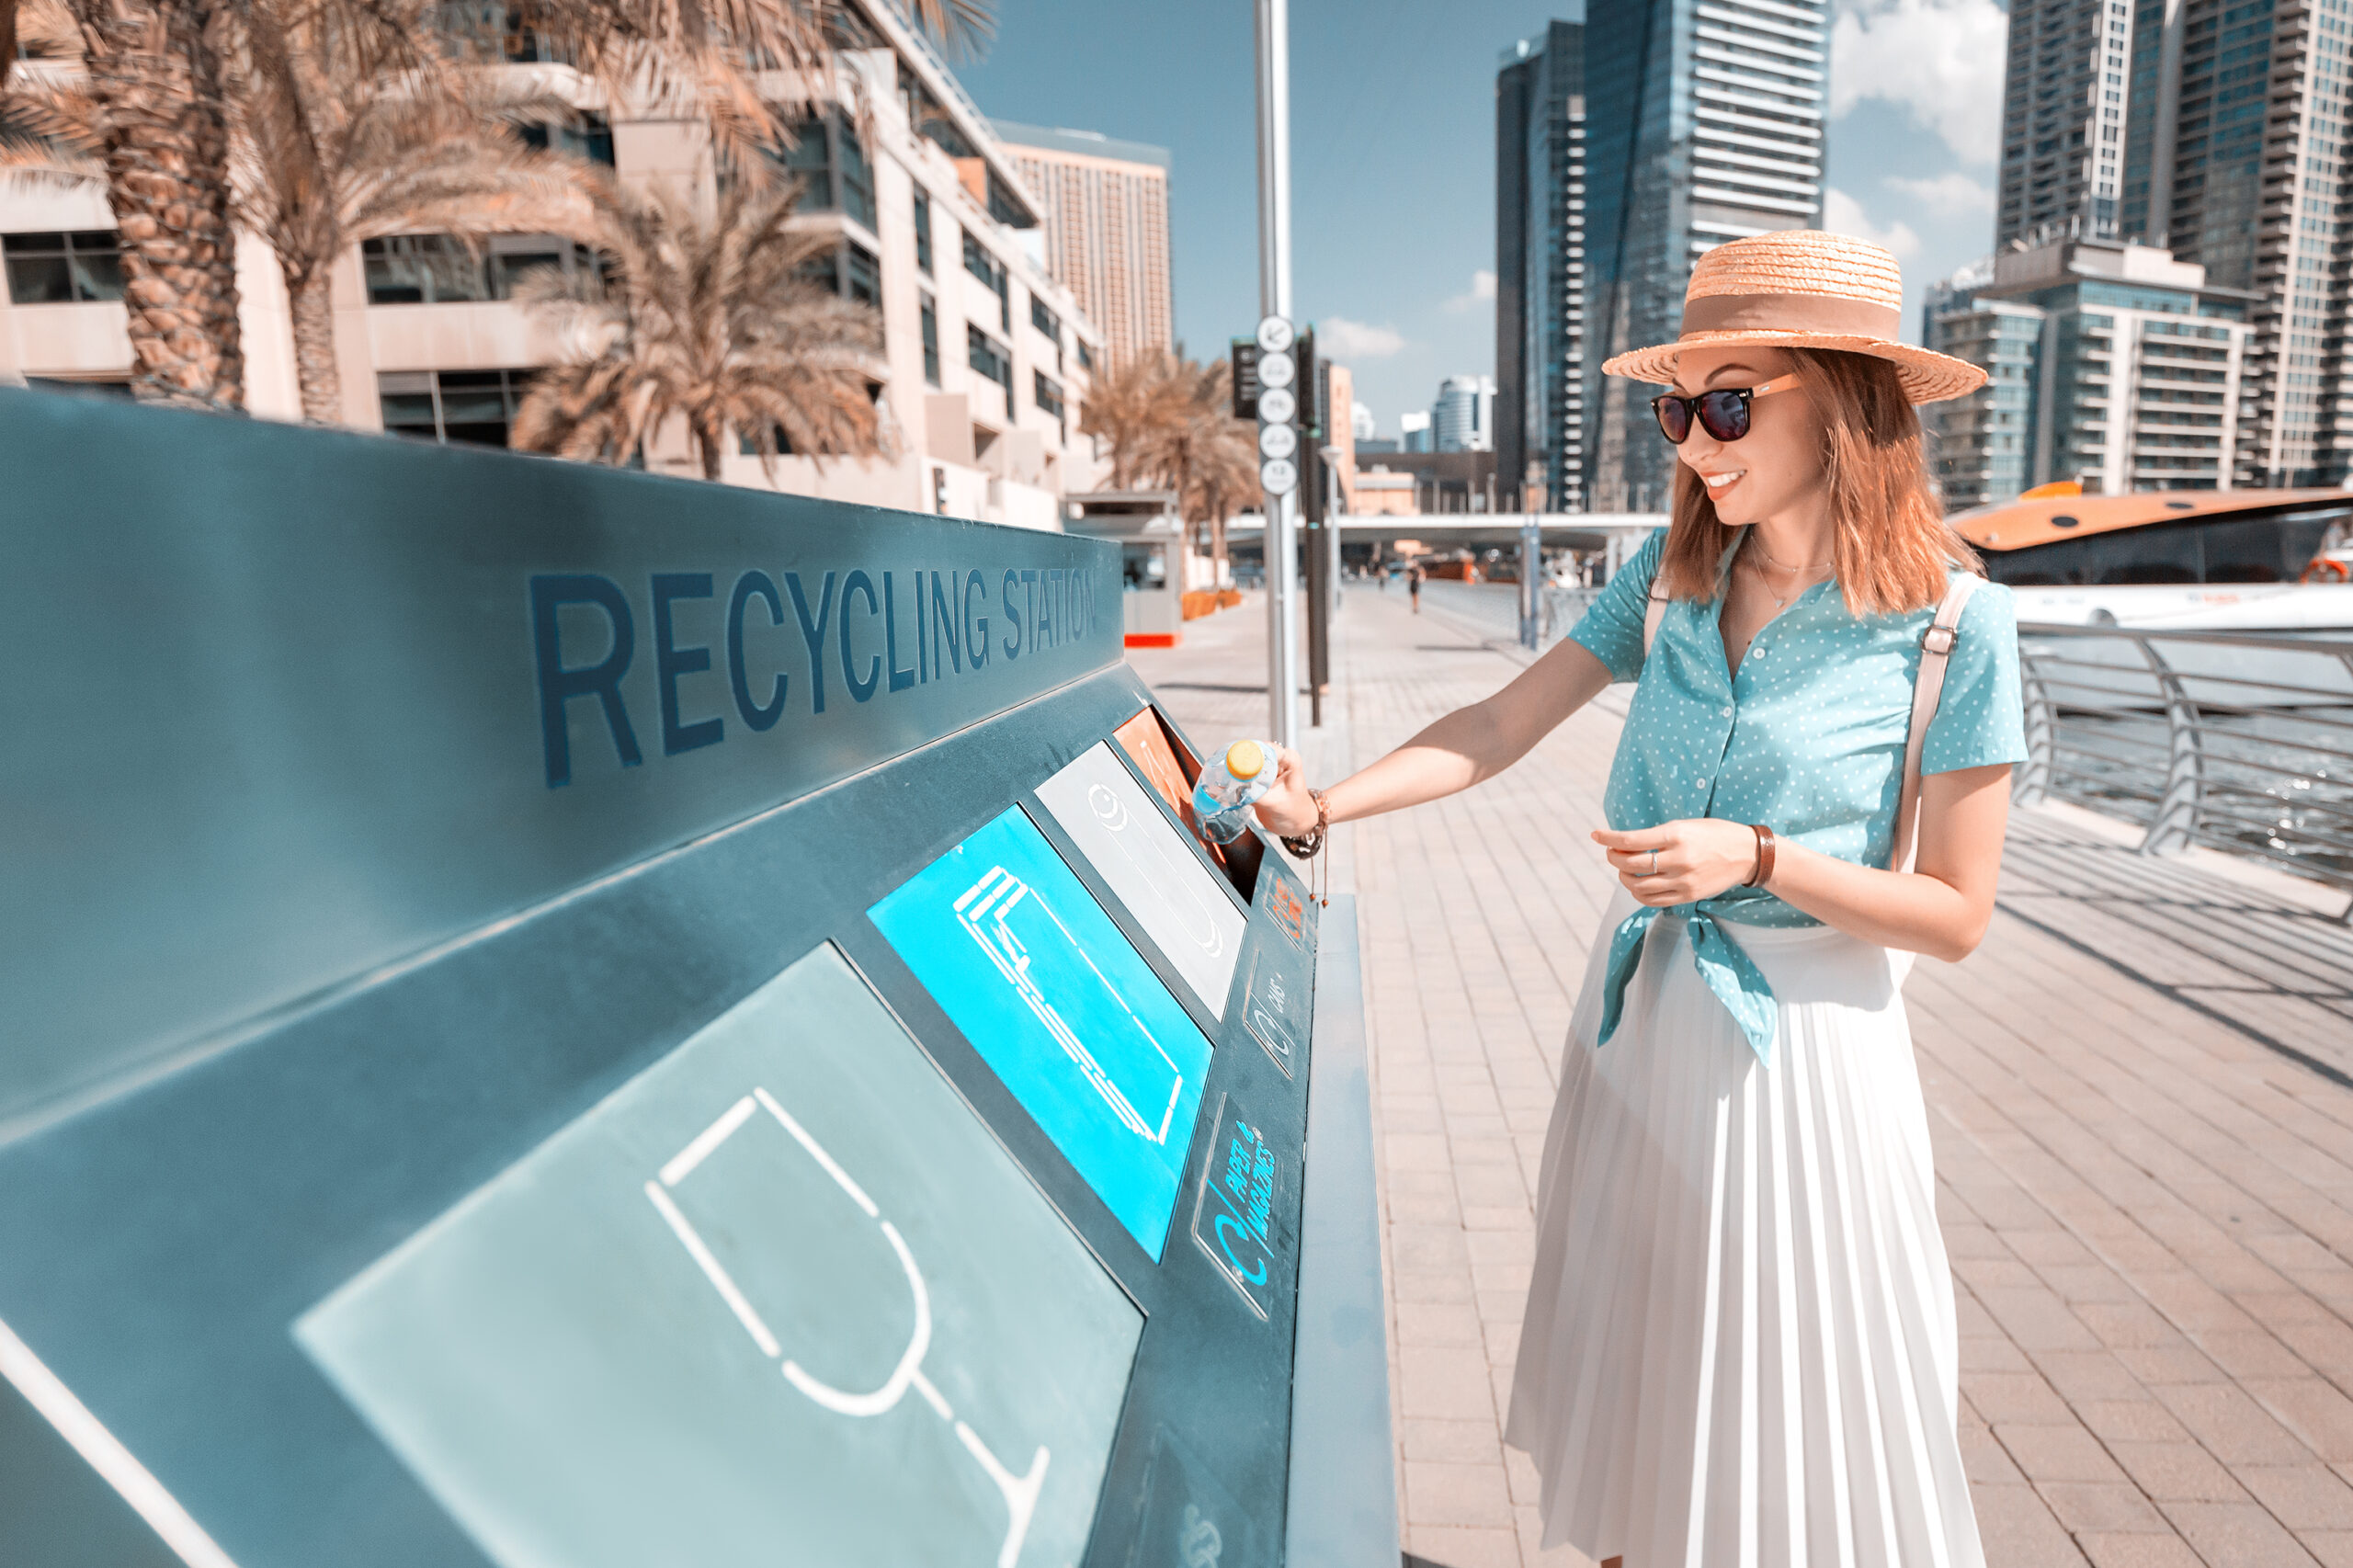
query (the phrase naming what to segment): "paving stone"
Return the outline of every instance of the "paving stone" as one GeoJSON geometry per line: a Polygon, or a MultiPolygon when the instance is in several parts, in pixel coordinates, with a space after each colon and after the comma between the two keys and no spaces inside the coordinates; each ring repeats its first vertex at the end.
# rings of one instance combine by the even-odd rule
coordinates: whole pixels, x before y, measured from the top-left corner
{"type": "Polygon", "coordinates": [[[2192,1440],[2157,1442],[2113,1441],[2108,1445],[2109,1453],[2148,1496],[2160,1501],[2209,1502],[2242,1501],[2249,1495],[2220,1461],[2192,1440]]]}
{"type": "Polygon", "coordinates": [[[1502,1463],[1448,1463],[1408,1460],[1404,1465],[1405,1518],[1410,1526],[1452,1526],[1476,1528],[1514,1528],[1507,1486],[1502,1463]]]}
{"type": "Polygon", "coordinates": [[[2040,1484],[2056,1482],[2114,1482],[2124,1477],[2101,1444],[2084,1428],[2075,1425],[1993,1424],[1994,1434],[2031,1483],[2040,1484]]]}
{"type": "Polygon", "coordinates": [[[1471,1420],[1406,1416],[1399,1424],[1399,1445],[1403,1460],[1453,1463],[1492,1463],[1502,1450],[1493,1424],[1485,1419],[1471,1420]]]}
{"type": "Polygon", "coordinates": [[[2126,1481],[2108,1483],[2047,1483],[2035,1488],[2059,1522],[2073,1533],[2169,1532],[2170,1525],[2138,1487],[2126,1481]]]}
{"type": "Polygon", "coordinates": [[[2086,1559],[2031,1486],[1974,1486],[1972,1490],[1987,1562],[2006,1568],[2080,1568],[2086,1559]]]}
{"type": "Polygon", "coordinates": [[[1517,1529],[1431,1526],[1407,1526],[1404,1550],[1437,1568],[1524,1568],[1517,1529]]]}
{"type": "Polygon", "coordinates": [[[2183,1538],[2211,1568],[2313,1568],[2313,1559],[2273,1516],[2255,1503],[2167,1503],[2164,1509],[2183,1538]]]}
{"type": "Polygon", "coordinates": [[[2353,1488],[2325,1466],[2284,1468],[2244,1467],[2235,1471],[2235,1478],[2284,1525],[2296,1531],[2331,1529],[2353,1531],[2353,1488]]]}
{"type": "Polygon", "coordinates": [[[2120,1534],[2086,1533],[2076,1536],[2076,1543],[2095,1568],[2206,1568],[2197,1552],[2167,1528],[2167,1534],[2120,1534]]]}

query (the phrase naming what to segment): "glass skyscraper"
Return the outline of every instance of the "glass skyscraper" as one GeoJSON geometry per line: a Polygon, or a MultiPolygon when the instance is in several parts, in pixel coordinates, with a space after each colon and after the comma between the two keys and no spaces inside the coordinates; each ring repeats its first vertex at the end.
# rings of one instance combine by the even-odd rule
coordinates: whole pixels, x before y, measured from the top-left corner
{"type": "Polygon", "coordinates": [[[1498,440],[1506,474],[1544,462],[1551,504],[1605,511],[1665,510],[1671,502],[1672,451],[1654,435],[1641,389],[1600,372],[1609,355],[1677,336],[1685,285],[1695,258],[1723,241],[1776,229],[1819,226],[1822,212],[1821,154],[1826,60],[1822,0],[1587,0],[1581,21],[1553,23],[1542,39],[1509,53],[1498,82],[1499,205],[1498,230],[1498,440]],[[1563,157],[1546,163],[1546,104],[1563,103],[1563,157]],[[1560,399],[1540,403],[1549,358],[1561,364],[1560,399]],[[1563,323],[1548,340],[1539,334],[1556,304],[1563,323]],[[1539,269],[1558,250],[1557,273],[1539,269]],[[1581,120],[1565,112],[1581,99],[1581,120]]]}
{"type": "Polygon", "coordinates": [[[1584,339],[1584,108],[1581,6],[1578,20],[1555,20],[1541,34],[1507,49],[1497,80],[1497,341],[1495,442],[1501,504],[1507,509],[1586,510],[1586,459],[1581,369],[1584,339]]]}

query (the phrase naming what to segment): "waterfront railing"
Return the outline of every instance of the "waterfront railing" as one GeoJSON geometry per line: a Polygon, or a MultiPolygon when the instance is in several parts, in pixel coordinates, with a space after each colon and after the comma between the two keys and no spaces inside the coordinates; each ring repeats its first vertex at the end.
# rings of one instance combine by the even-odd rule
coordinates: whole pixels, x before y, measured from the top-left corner
{"type": "Polygon", "coordinates": [[[2017,775],[2013,797],[2022,804],[2059,797],[2143,826],[2142,852],[2166,855],[2197,845],[2271,861],[2301,876],[2353,892],[2353,638],[2026,623],[2019,627],[2029,760],[2017,775]]]}

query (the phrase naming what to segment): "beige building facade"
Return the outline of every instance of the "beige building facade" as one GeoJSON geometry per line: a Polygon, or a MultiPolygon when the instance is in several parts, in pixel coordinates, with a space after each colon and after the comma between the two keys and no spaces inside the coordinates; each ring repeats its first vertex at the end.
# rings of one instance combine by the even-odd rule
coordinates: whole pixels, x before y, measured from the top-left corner
{"type": "Polygon", "coordinates": [[[1119,364],[1136,353],[1171,350],[1174,341],[1168,209],[1169,154],[1165,149],[1109,139],[1095,132],[1041,128],[998,120],[994,128],[1043,207],[1043,262],[1048,273],[1070,288],[1081,310],[1102,329],[1109,361],[1119,364]]]}
{"type": "MultiPolygon", "coordinates": [[[[1106,344],[1073,293],[1046,274],[1031,238],[1045,211],[984,117],[887,0],[857,0],[874,46],[842,54],[842,105],[803,124],[789,163],[806,188],[798,222],[838,236],[829,286],[881,312],[886,347],[872,371],[893,455],[872,460],[780,458],[771,481],[754,454],[730,451],[725,482],[884,506],[1047,528],[1060,528],[1062,494],[1094,488],[1098,463],[1078,424],[1087,385],[1106,344]],[[865,101],[864,134],[850,103],[865,101]]],[[[562,357],[552,329],[510,299],[513,284],[531,266],[579,267],[583,255],[554,236],[503,235],[472,252],[441,235],[407,235],[354,249],[337,262],[333,290],[346,425],[431,439],[501,445],[530,372],[562,357]]],[[[0,186],[0,246],[7,286],[0,303],[0,379],[98,392],[127,391],[131,359],[108,208],[99,188],[50,189],[0,186]]],[[[518,64],[592,111],[575,149],[628,182],[662,180],[705,194],[716,188],[708,128],[694,120],[597,115],[596,92],[563,67],[518,64]]],[[[249,235],[239,249],[248,408],[259,417],[299,418],[287,300],[273,256],[249,235]]],[[[654,442],[646,461],[655,471],[699,475],[682,428],[654,442]]]]}

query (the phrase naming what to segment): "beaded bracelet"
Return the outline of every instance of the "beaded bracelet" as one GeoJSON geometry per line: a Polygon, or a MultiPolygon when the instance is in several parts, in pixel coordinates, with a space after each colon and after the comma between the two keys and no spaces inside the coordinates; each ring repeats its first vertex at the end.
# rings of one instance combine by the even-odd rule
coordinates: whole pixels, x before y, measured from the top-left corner
{"type": "Polygon", "coordinates": [[[1310,790],[1310,794],[1317,808],[1317,821],[1315,826],[1307,833],[1296,835],[1283,835],[1280,842],[1295,857],[1305,859],[1314,857],[1324,846],[1328,832],[1328,808],[1323,791],[1310,790]]]}

